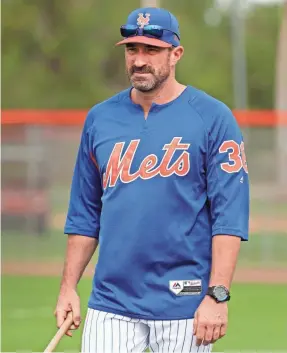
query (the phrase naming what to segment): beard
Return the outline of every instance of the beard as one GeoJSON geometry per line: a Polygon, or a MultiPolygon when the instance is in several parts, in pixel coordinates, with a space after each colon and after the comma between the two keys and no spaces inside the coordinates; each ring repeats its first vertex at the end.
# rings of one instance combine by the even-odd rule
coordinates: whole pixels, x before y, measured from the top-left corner
{"type": "Polygon", "coordinates": [[[149,92],[153,91],[157,89],[167,80],[170,75],[170,68],[168,64],[160,68],[156,70],[151,67],[146,66],[140,67],[133,66],[127,69],[127,75],[132,86],[139,91],[144,92],[149,92]],[[142,77],[139,75],[133,75],[137,73],[145,74],[149,74],[142,77]]]}

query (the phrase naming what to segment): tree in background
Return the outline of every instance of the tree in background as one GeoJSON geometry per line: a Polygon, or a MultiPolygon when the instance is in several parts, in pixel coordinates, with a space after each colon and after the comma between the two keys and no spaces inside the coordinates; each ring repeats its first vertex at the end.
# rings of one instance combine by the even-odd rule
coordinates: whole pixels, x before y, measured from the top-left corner
{"type": "MultiPolygon", "coordinates": [[[[126,0],[119,5],[118,1],[66,0],[31,0],[24,2],[13,0],[2,3],[2,51],[3,79],[2,104],[4,108],[87,108],[128,86],[124,65],[124,57],[122,48],[115,48],[114,44],[119,38],[119,27],[126,19],[127,14],[136,7],[134,0],[126,0]]],[[[193,85],[208,92],[233,108],[230,26],[229,18],[223,15],[220,23],[216,26],[207,25],[205,21],[205,13],[213,4],[212,0],[184,1],[164,0],[164,6],[176,14],[181,24],[182,43],[186,50],[185,55],[178,68],[179,79],[184,83],[193,85]]],[[[249,13],[246,21],[248,82],[249,107],[266,109],[274,107],[276,48],[276,40],[279,30],[281,6],[266,7],[257,7],[249,13]]]]}
{"type": "MultiPolygon", "coordinates": [[[[277,70],[276,74],[276,96],[275,101],[276,107],[279,112],[278,116],[280,121],[283,117],[282,111],[287,112],[287,1],[284,7],[284,13],[282,19],[282,23],[279,37],[278,38],[277,70]]],[[[277,130],[278,159],[277,164],[279,172],[278,174],[279,178],[279,191],[281,195],[287,197],[286,183],[287,177],[287,146],[286,142],[287,136],[287,128],[284,126],[279,126],[277,130]]]]}

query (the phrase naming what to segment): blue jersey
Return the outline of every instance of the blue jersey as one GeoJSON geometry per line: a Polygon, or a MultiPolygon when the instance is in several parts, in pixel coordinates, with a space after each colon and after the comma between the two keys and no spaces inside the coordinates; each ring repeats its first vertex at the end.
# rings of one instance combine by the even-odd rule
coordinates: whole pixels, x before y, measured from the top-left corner
{"type": "Polygon", "coordinates": [[[134,103],[130,97],[130,88],[95,106],[89,111],[84,126],[72,182],[69,208],[64,233],[69,234],[78,234],[99,239],[99,254],[89,304],[90,308],[140,319],[165,320],[192,318],[207,290],[211,270],[212,238],[220,234],[237,236],[244,240],[248,240],[249,200],[249,181],[242,134],[232,113],[227,106],[204,92],[188,86],[179,97],[171,102],[161,105],[153,104],[146,121],[141,106],[134,103]]]}

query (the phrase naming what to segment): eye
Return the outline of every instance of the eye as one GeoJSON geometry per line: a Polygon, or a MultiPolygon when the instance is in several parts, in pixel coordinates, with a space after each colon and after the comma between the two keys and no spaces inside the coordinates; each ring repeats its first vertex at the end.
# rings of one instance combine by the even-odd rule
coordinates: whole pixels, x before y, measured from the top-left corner
{"type": "Polygon", "coordinates": [[[155,47],[148,47],[147,49],[148,53],[154,54],[159,52],[159,49],[155,47]]]}
{"type": "Polygon", "coordinates": [[[127,47],[126,49],[128,53],[135,53],[136,52],[136,48],[134,47],[127,47]]]}

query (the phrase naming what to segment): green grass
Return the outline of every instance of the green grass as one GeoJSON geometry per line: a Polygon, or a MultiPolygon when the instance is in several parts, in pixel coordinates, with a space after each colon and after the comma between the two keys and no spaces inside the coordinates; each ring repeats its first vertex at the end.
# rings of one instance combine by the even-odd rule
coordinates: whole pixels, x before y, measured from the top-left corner
{"type": "MultiPolygon", "coordinates": [[[[248,350],[267,351],[284,350],[287,346],[287,340],[286,336],[287,322],[285,314],[287,287],[283,285],[276,285],[234,284],[232,291],[232,299],[229,304],[229,328],[226,336],[214,346],[214,351],[248,350]]],[[[2,352],[9,352],[19,350],[28,350],[40,353],[54,334],[56,330],[53,314],[59,287],[59,278],[24,277],[2,276],[2,352]]],[[[65,336],[55,351],[71,350],[79,352],[82,328],[75,332],[73,339],[65,336]]],[[[91,280],[84,279],[80,282],[79,289],[82,303],[82,314],[85,315],[87,302],[91,286],[91,280]]]]}
{"type": "MultiPolygon", "coordinates": [[[[31,235],[23,235],[11,232],[3,232],[1,242],[2,261],[31,262],[53,262],[58,261],[62,263],[65,255],[67,236],[60,231],[53,230],[52,232],[41,236],[31,235]]],[[[98,250],[97,248],[95,255],[97,259],[98,250]]]]}
{"type": "Polygon", "coordinates": [[[239,265],[243,266],[262,267],[286,267],[287,261],[286,251],[287,247],[287,233],[282,234],[276,233],[271,233],[257,234],[253,233],[255,234],[250,234],[248,242],[242,242],[241,247],[239,258],[239,265]]]}
{"type": "MultiPolygon", "coordinates": [[[[1,352],[10,352],[18,350],[31,350],[35,352],[42,352],[50,340],[56,332],[55,319],[53,315],[57,298],[60,278],[26,277],[3,276],[2,281],[2,343],[1,352]]],[[[74,332],[74,338],[64,337],[56,351],[71,350],[75,350],[79,352],[81,330],[74,332]]],[[[85,302],[87,300],[91,283],[84,279],[79,286],[79,290],[82,300],[82,315],[85,315],[85,302]]]]}
{"type": "Polygon", "coordinates": [[[272,215],[281,217],[286,215],[287,213],[287,203],[286,201],[282,201],[280,202],[276,201],[262,200],[252,199],[250,205],[250,212],[253,216],[257,215],[264,216],[262,215],[274,216],[272,215]]]}
{"type": "Polygon", "coordinates": [[[67,237],[63,232],[54,230],[48,233],[41,236],[33,235],[21,234],[14,232],[3,232],[1,245],[2,247],[2,259],[5,260],[31,261],[35,260],[40,261],[53,261],[58,259],[62,260],[64,255],[67,237]]]}

